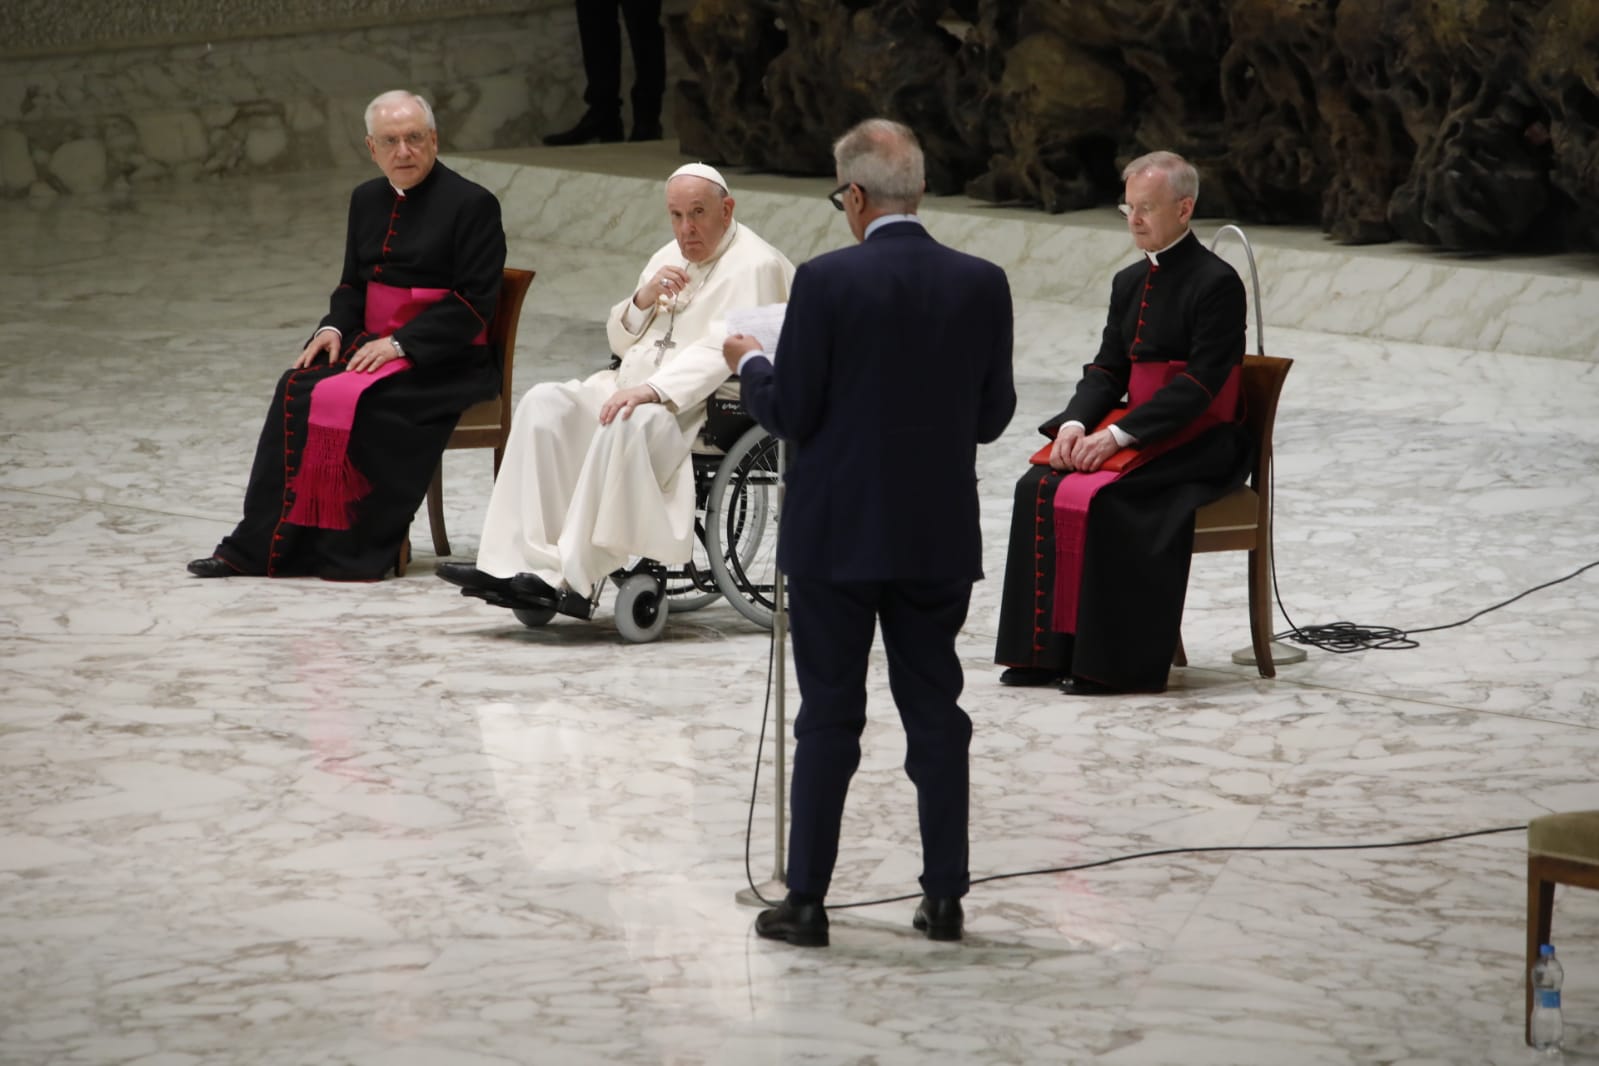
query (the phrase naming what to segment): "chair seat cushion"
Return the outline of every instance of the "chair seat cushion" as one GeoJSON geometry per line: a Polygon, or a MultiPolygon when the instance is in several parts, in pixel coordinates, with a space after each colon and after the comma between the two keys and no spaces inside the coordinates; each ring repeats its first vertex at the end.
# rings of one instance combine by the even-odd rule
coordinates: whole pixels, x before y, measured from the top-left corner
{"type": "Polygon", "coordinates": [[[466,409],[462,414],[457,428],[479,428],[498,427],[501,416],[501,400],[497,397],[490,400],[482,401],[466,409]]]}
{"type": "Polygon", "coordinates": [[[1578,862],[1599,864],[1599,810],[1553,814],[1533,819],[1528,826],[1528,849],[1531,854],[1560,858],[1578,862]]]}
{"type": "Polygon", "coordinates": [[[1259,498],[1253,489],[1246,486],[1236,490],[1224,497],[1200,508],[1196,513],[1196,532],[1215,532],[1235,530],[1248,530],[1256,528],[1258,520],[1259,498]]]}

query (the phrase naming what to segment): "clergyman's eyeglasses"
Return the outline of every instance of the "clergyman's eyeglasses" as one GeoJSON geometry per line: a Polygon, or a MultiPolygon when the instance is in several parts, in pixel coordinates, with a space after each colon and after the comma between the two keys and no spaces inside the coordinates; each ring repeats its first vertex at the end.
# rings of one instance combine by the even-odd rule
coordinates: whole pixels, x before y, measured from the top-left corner
{"type": "Polygon", "coordinates": [[[428,143],[429,131],[411,131],[402,136],[388,135],[373,138],[374,142],[385,151],[392,152],[398,149],[402,143],[413,150],[418,150],[428,143]]]}
{"type": "Polygon", "coordinates": [[[1148,217],[1170,206],[1181,203],[1183,198],[1177,198],[1166,203],[1161,204],[1141,203],[1136,205],[1125,203],[1121,203],[1117,205],[1118,210],[1124,218],[1131,218],[1136,215],[1142,217],[1148,217]]]}

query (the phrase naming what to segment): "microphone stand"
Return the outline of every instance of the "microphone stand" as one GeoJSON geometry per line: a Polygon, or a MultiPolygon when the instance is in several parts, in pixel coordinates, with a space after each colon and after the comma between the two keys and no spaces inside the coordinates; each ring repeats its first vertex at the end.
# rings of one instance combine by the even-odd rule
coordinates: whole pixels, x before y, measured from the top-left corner
{"type": "MultiPolygon", "coordinates": [[[[1212,238],[1210,247],[1213,252],[1223,237],[1234,236],[1241,242],[1247,257],[1250,274],[1257,327],[1256,332],[1258,354],[1265,355],[1263,311],[1261,303],[1259,274],[1251,243],[1242,228],[1232,223],[1220,227],[1212,238]]],[[[1283,665],[1301,662],[1308,658],[1305,648],[1274,641],[1270,645],[1273,665],[1283,665]]],[[[1232,653],[1231,658],[1235,664],[1249,666],[1258,665],[1254,647],[1250,645],[1232,653]]]]}
{"type": "MultiPolygon", "coordinates": [[[[771,879],[754,888],[746,887],[736,891],[737,903],[748,906],[765,906],[779,902],[786,894],[785,827],[786,805],[786,615],[783,574],[774,564],[773,621],[774,745],[773,756],[774,802],[774,865],[771,879]]],[[[785,489],[782,476],[787,464],[786,444],[779,438],[777,457],[777,514],[780,521],[785,489]]]]}

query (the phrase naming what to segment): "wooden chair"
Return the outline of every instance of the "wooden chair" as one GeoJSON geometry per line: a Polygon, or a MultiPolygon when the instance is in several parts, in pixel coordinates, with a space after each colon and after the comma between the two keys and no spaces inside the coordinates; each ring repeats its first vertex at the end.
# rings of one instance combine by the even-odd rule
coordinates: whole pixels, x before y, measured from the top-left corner
{"type": "Polygon", "coordinates": [[[1531,1043],[1530,1025],[1533,1002],[1531,970],[1542,944],[1550,943],[1554,890],[1557,883],[1599,890],[1599,810],[1552,814],[1533,819],[1528,825],[1528,857],[1527,954],[1523,975],[1525,982],[1525,1037],[1531,1043]]]}
{"type": "MultiPolygon", "coordinates": [[[[1276,676],[1272,652],[1272,509],[1271,470],[1274,424],[1282,387],[1293,360],[1288,358],[1245,354],[1241,385],[1245,400],[1245,424],[1256,445],[1256,462],[1248,483],[1223,498],[1197,510],[1194,553],[1248,551],[1248,596],[1252,642],[1257,668],[1262,678],[1276,676]]],[[[1187,666],[1186,654],[1180,638],[1173,664],[1187,666]]]]}
{"type": "MultiPolygon", "coordinates": [[[[512,380],[516,339],[522,306],[535,275],[534,271],[505,267],[498,303],[488,331],[490,344],[500,352],[502,376],[499,396],[465,410],[445,449],[493,448],[493,466],[496,477],[500,468],[510,428],[513,410],[512,380]]],[[[435,553],[441,557],[451,554],[443,512],[442,458],[435,471],[427,495],[428,516],[435,553]]]]}

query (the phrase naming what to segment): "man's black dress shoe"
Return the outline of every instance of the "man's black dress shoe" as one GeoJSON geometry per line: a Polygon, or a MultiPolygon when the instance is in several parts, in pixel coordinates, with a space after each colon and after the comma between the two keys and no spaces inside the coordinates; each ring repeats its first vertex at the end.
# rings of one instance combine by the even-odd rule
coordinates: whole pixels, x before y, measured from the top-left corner
{"type": "Polygon", "coordinates": [[[435,575],[447,582],[467,590],[507,594],[511,592],[511,579],[495,577],[470,564],[447,562],[440,562],[435,569],[435,575]]]}
{"type": "Polygon", "coordinates": [[[533,573],[520,573],[509,579],[512,596],[522,602],[520,606],[552,608],[560,614],[583,619],[592,618],[593,604],[589,597],[583,596],[568,588],[556,589],[533,573]]]}
{"type": "Polygon", "coordinates": [[[1094,681],[1082,678],[1068,677],[1059,682],[1059,690],[1065,694],[1079,696],[1102,696],[1122,694],[1122,690],[1094,681]]]}
{"type": "Polygon", "coordinates": [[[783,940],[792,945],[811,947],[829,945],[829,921],[821,901],[809,902],[796,902],[791,894],[775,908],[760,911],[755,920],[755,929],[758,935],[766,939],[783,940]]]}
{"type": "Polygon", "coordinates": [[[623,126],[620,116],[601,116],[589,111],[584,114],[573,127],[544,137],[542,142],[548,146],[568,146],[596,142],[619,142],[623,140],[623,126]]]}
{"type": "Polygon", "coordinates": [[[659,140],[663,138],[663,130],[661,124],[658,120],[650,121],[635,120],[632,131],[628,138],[628,142],[639,142],[659,140]]]}
{"type": "Polygon", "coordinates": [[[959,941],[963,936],[963,908],[959,898],[924,895],[913,917],[913,927],[924,932],[929,939],[937,941],[959,941]]]}
{"type": "Polygon", "coordinates": [[[224,578],[238,575],[240,572],[220,558],[214,556],[192,560],[186,566],[187,571],[196,577],[205,578],[224,578]]]}
{"type": "Polygon", "coordinates": [[[1056,684],[1062,678],[1058,671],[1044,668],[1022,667],[1010,667],[1003,671],[999,679],[1002,685],[1019,687],[1024,686],[1040,686],[1056,684]]]}

